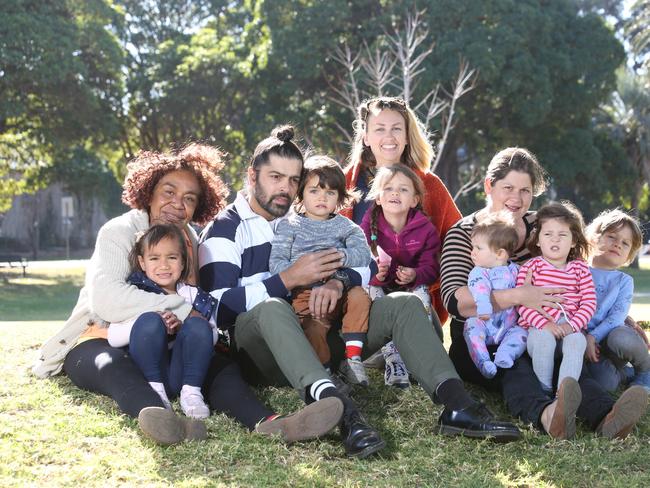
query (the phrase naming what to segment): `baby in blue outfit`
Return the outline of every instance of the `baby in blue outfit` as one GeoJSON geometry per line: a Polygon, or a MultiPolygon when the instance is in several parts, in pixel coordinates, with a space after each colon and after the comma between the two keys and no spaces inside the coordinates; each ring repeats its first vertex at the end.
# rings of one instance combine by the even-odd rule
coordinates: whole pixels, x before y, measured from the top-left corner
{"type": "Polygon", "coordinates": [[[527,331],[517,325],[517,314],[514,307],[494,312],[491,301],[491,291],[514,288],[518,271],[518,265],[508,262],[509,257],[514,254],[518,243],[518,235],[511,215],[500,213],[488,217],[475,225],[472,234],[472,249],[471,256],[475,266],[468,276],[468,286],[477,306],[477,316],[466,319],[464,327],[464,335],[471,358],[483,376],[490,379],[497,374],[497,367],[504,368],[512,367],[514,360],[521,356],[526,349],[527,331]],[[489,345],[498,345],[493,362],[487,347],[489,345]]]}

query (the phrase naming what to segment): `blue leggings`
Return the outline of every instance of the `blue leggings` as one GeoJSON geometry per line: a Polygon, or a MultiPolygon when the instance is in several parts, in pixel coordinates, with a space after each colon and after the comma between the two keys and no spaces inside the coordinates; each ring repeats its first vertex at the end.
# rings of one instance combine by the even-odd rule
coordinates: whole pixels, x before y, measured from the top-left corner
{"type": "Polygon", "coordinates": [[[147,312],[139,316],[131,330],[129,346],[129,354],[140,369],[148,382],[160,382],[164,384],[167,391],[172,397],[177,396],[184,384],[198,387],[202,386],[214,352],[212,330],[209,323],[205,319],[197,317],[186,318],[175,337],[175,341],[170,352],[168,347],[169,337],[162,317],[157,312],[147,312]]]}

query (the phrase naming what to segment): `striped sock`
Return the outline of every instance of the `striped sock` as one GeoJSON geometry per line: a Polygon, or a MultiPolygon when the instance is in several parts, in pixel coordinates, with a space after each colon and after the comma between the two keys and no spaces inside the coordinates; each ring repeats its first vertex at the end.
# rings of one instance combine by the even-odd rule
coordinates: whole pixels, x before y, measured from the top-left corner
{"type": "Polygon", "coordinates": [[[328,379],[321,379],[311,384],[308,388],[309,393],[312,398],[316,401],[320,400],[323,394],[327,389],[331,388],[336,391],[335,385],[328,379]]]}
{"type": "Polygon", "coordinates": [[[349,359],[356,357],[360,357],[362,352],[363,342],[358,340],[350,340],[346,342],[346,358],[349,359]]]}

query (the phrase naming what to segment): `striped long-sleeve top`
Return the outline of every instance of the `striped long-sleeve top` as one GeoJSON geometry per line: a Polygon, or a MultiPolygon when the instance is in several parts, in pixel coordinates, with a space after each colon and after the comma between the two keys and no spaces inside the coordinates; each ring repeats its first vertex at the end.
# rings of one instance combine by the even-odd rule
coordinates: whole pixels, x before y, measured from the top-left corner
{"type": "MultiPolygon", "coordinates": [[[[440,260],[441,272],[441,292],[443,303],[452,317],[451,328],[459,328],[462,337],[462,329],[465,319],[459,312],[455,294],[458,289],[467,285],[469,275],[474,266],[471,257],[471,233],[477,221],[475,212],[459,220],[447,233],[445,237],[440,260]]],[[[520,264],[531,258],[531,253],[523,246],[510,257],[511,261],[520,264]]],[[[523,217],[526,230],[526,239],[532,230],[536,215],[534,212],[527,212],[523,217]]]]}
{"type": "MultiPolygon", "coordinates": [[[[269,260],[274,233],[281,218],[269,221],[257,214],[252,210],[244,193],[240,192],[237,196],[235,202],[226,207],[202,233],[199,248],[199,274],[201,287],[219,301],[216,313],[216,320],[218,327],[224,329],[234,325],[237,316],[269,298],[287,298],[288,292],[279,273],[273,274],[269,271],[269,260]]],[[[370,275],[370,268],[339,270],[346,273],[351,286],[360,286],[368,282],[370,275]]]]}
{"type": "MultiPolygon", "coordinates": [[[[545,312],[549,314],[556,323],[563,317],[577,333],[586,328],[596,309],[596,293],[591,273],[588,266],[584,261],[578,260],[569,261],[563,270],[557,268],[540,256],[532,259],[521,267],[517,279],[517,286],[523,285],[528,269],[532,270],[532,284],[538,286],[563,287],[566,291],[561,295],[564,299],[560,309],[544,307],[545,312]]],[[[523,327],[534,327],[540,329],[548,322],[547,318],[536,310],[521,305],[518,309],[520,315],[519,324],[523,327]]]]}

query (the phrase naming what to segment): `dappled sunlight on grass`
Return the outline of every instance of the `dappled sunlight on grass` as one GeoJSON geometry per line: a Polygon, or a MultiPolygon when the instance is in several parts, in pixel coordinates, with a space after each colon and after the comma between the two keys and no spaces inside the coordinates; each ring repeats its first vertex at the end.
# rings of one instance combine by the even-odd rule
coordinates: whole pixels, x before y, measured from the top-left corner
{"type": "Polygon", "coordinates": [[[47,279],[35,277],[27,277],[9,278],[7,282],[8,285],[33,286],[46,286],[57,285],[61,280],[52,278],[47,279]]]}

